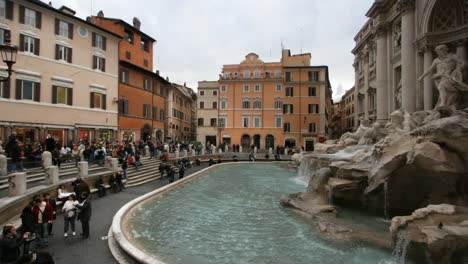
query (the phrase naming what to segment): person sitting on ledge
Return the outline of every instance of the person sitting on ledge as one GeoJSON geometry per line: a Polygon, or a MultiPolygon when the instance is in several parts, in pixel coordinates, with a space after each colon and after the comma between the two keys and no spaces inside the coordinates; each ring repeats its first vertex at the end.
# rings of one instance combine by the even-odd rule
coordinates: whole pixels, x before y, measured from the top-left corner
{"type": "Polygon", "coordinates": [[[211,158],[209,160],[209,166],[211,166],[215,164],[214,160],[211,158]]]}
{"type": "Polygon", "coordinates": [[[217,163],[219,164],[222,163],[221,157],[218,157],[217,163]]]}
{"type": "Polygon", "coordinates": [[[267,159],[267,161],[270,157],[268,153],[265,155],[265,159],[267,159]]]}
{"type": "Polygon", "coordinates": [[[59,201],[66,202],[68,200],[68,196],[72,195],[70,194],[76,194],[73,192],[66,192],[65,185],[61,184],[58,189],[57,192],[57,198],[59,201]]]}
{"type": "Polygon", "coordinates": [[[233,161],[236,162],[238,161],[238,159],[236,155],[233,156],[233,161]]]}
{"type": "Polygon", "coordinates": [[[280,155],[276,154],[275,153],[274,159],[275,157],[275,161],[280,161],[281,159],[280,160],[280,155]]]}
{"type": "Polygon", "coordinates": [[[254,162],[255,161],[255,157],[252,152],[251,154],[250,152],[249,157],[249,161],[250,161],[254,162]]]}
{"type": "Polygon", "coordinates": [[[201,163],[200,159],[197,158],[196,161],[196,165],[199,166],[201,165],[201,163]]]}

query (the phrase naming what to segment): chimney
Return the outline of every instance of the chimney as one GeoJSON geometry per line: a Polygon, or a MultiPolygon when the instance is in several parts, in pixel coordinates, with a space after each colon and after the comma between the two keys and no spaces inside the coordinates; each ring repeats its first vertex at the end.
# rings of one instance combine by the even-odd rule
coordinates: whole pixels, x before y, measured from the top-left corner
{"type": "Polygon", "coordinates": [[[184,87],[186,87],[186,82],[184,82],[184,87]]]}
{"type": "Polygon", "coordinates": [[[102,10],[100,10],[97,15],[99,17],[103,18],[104,16],[104,14],[102,10]]]}
{"type": "Polygon", "coordinates": [[[290,57],[291,56],[290,51],[289,49],[283,49],[282,52],[282,58],[290,57]]]}
{"type": "Polygon", "coordinates": [[[167,81],[169,82],[169,77],[167,75],[166,80],[167,81]]]}
{"type": "Polygon", "coordinates": [[[156,70],[156,74],[159,76],[160,75],[160,71],[158,70],[156,70]]]}
{"type": "Polygon", "coordinates": [[[141,25],[141,21],[136,17],[134,17],[133,20],[133,25],[136,29],[140,30],[141,25]]]}
{"type": "Polygon", "coordinates": [[[70,14],[68,15],[73,15],[73,16],[77,13],[74,10],[66,6],[62,5],[63,6],[59,8],[59,11],[63,13],[70,14]]]}

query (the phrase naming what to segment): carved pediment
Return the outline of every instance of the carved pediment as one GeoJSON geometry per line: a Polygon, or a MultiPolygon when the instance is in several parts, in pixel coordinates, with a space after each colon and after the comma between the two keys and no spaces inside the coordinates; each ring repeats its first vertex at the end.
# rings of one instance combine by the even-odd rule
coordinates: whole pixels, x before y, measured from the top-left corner
{"type": "Polygon", "coordinates": [[[242,61],[241,64],[263,64],[265,63],[261,60],[260,60],[258,55],[254,53],[250,53],[245,56],[245,60],[242,61]]]}

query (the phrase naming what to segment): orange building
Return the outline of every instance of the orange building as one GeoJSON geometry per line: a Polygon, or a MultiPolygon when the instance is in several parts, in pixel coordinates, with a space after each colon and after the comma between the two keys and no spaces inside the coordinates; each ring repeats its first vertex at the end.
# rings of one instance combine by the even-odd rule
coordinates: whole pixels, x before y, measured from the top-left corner
{"type": "Polygon", "coordinates": [[[277,145],[298,148],[303,147],[309,151],[313,150],[315,143],[324,141],[327,137],[328,129],[328,120],[332,105],[331,96],[332,92],[329,80],[327,66],[310,66],[311,55],[309,53],[295,55],[291,55],[289,50],[283,50],[281,62],[263,62],[256,53],[251,53],[239,64],[224,65],[219,81],[219,123],[224,125],[221,137],[227,145],[238,144],[247,149],[254,145],[261,149],[273,148],[277,145]]]}
{"type": "MultiPolygon", "coordinates": [[[[118,140],[135,140],[155,138],[164,142],[165,132],[166,107],[165,103],[170,83],[160,76],[158,72],[153,72],[153,45],[157,41],[140,30],[140,22],[138,18],[134,18],[133,22],[133,26],[120,19],[110,18],[106,18],[101,10],[98,15],[91,18],[91,22],[122,37],[122,39],[119,44],[119,87],[118,98],[114,98],[114,103],[118,103],[119,114],[118,119],[118,140]]],[[[93,35],[93,39],[100,37],[97,35],[93,35]]]]}

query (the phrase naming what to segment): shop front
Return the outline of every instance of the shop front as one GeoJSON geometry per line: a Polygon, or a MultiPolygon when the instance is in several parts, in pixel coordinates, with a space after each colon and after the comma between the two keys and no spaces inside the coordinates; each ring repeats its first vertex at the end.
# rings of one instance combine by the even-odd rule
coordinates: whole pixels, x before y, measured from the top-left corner
{"type": "Polygon", "coordinates": [[[22,142],[26,144],[32,144],[35,140],[37,137],[35,136],[36,130],[37,129],[31,128],[14,128],[13,131],[15,131],[17,134],[17,139],[22,142]]]}
{"type": "Polygon", "coordinates": [[[48,129],[47,132],[56,142],[63,146],[65,143],[65,130],[63,129],[48,129]]]}

